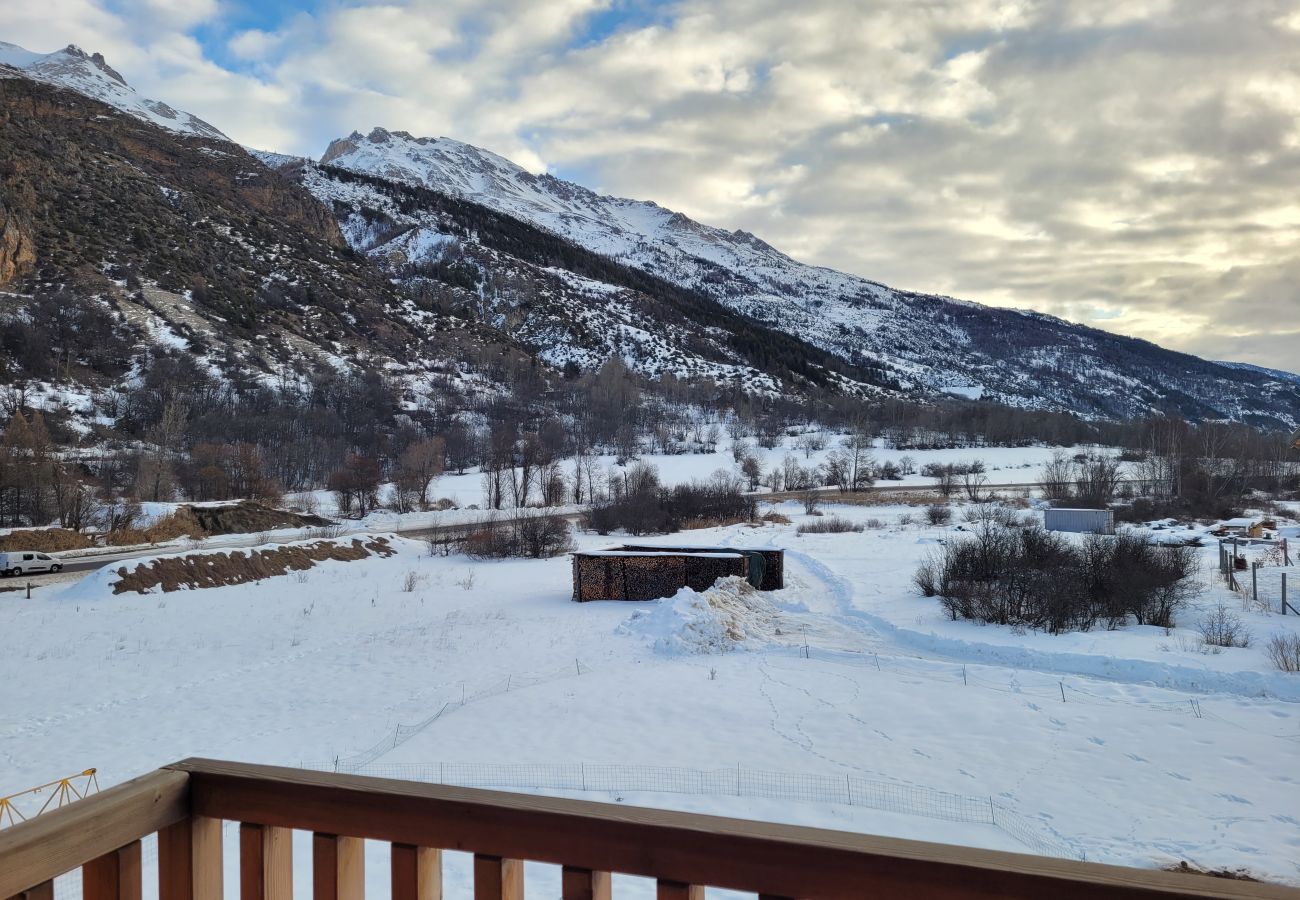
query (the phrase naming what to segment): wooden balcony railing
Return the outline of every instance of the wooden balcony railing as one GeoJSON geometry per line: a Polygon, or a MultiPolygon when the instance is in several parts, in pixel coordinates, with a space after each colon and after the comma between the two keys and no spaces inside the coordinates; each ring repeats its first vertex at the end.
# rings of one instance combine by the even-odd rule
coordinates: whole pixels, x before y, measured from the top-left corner
{"type": "Polygon", "coordinates": [[[363,900],[365,840],[390,841],[393,900],[440,900],[443,850],[473,853],[474,900],[522,900],[524,859],[562,865],[562,900],[610,900],[611,872],[656,878],[658,900],[698,900],[705,886],[752,892],[763,898],[1085,898],[1300,898],[1300,891],[1276,886],[681,813],[381,779],[194,759],[178,763],[0,832],[0,898],[51,899],[54,877],[81,867],[83,900],[139,900],[142,891],[141,838],[156,833],[159,900],[219,900],[224,897],[222,823],[240,822],[238,896],[243,900],[292,900],[292,830],[312,831],[312,893],[315,900],[363,900]]]}

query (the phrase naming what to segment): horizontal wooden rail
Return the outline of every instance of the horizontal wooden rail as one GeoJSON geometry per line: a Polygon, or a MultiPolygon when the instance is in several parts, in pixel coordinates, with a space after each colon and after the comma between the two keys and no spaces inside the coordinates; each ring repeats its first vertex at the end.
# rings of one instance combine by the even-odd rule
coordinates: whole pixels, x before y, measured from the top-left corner
{"type": "MultiPolygon", "coordinates": [[[[518,889],[518,859],[568,866],[566,897],[604,894],[604,873],[612,872],[656,878],[661,897],[698,897],[698,886],[729,888],[774,897],[827,898],[912,896],[930,898],[1089,898],[1300,898],[1300,892],[1289,888],[791,826],[605,804],[191,758],[168,768],[189,778],[192,815],[233,820],[265,828],[289,828],[475,854],[476,897],[514,897],[518,889]],[[584,881],[584,870],[600,881],[584,881]]],[[[394,860],[394,882],[404,898],[420,894],[410,849],[394,860]]],[[[40,868],[31,883],[50,877],[40,868]]]]}
{"type": "MultiPolygon", "coordinates": [[[[132,849],[123,850],[137,840],[183,819],[189,814],[189,775],[182,771],[163,769],[140,777],[0,831],[0,898],[12,897],[94,860],[95,879],[89,897],[107,897],[113,879],[121,876],[127,889],[138,879],[138,865],[132,875],[132,849]],[[108,858],[124,850],[121,857],[108,858]]],[[[134,852],[138,863],[138,846],[134,852]]]]}

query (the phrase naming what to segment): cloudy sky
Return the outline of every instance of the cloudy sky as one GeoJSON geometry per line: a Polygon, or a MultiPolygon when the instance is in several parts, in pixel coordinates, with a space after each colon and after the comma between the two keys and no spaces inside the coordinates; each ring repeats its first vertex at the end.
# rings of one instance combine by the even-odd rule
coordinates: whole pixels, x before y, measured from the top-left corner
{"type": "Polygon", "coordinates": [[[329,139],[376,125],[468,141],[607,193],[653,200],[711,224],[751,231],[800,259],[857,273],[898,287],[1047,312],[1206,356],[1300,370],[1300,0],[679,0],[394,0],[389,3],[223,0],[43,0],[0,4],[0,38],[42,52],[72,43],[103,53],[141,92],[194,112],[247,145],[319,157],[329,139]]]}

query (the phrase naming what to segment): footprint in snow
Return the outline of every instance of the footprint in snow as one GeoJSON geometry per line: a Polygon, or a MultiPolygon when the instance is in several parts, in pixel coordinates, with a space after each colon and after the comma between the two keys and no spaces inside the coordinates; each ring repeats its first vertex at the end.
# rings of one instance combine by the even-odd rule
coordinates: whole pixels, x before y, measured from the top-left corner
{"type": "Polygon", "coordinates": [[[1192,780],[1190,778],[1179,773],[1171,771],[1167,771],[1166,774],[1174,779],[1186,782],[1190,782],[1192,780]]]}
{"type": "Polygon", "coordinates": [[[1242,797],[1235,795],[1223,793],[1219,793],[1214,796],[1236,803],[1247,805],[1253,805],[1250,801],[1242,797]]]}
{"type": "Polygon", "coordinates": [[[1147,763],[1148,761],[1147,759],[1136,754],[1130,753],[1126,753],[1125,756],[1132,760],[1136,762],[1147,763]]]}
{"type": "Polygon", "coordinates": [[[913,753],[918,756],[928,759],[932,758],[927,754],[917,748],[913,748],[913,753]]]}
{"type": "Polygon", "coordinates": [[[1036,704],[1030,701],[1027,705],[1029,709],[1036,712],[1041,711],[1041,707],[1036,704]]]}
{"type": "Polygon", "coordinates": [[[1089,737],[1088,741],[1098,746],[1105,746],[1105,740],[1097,737],[1089,737]]]}

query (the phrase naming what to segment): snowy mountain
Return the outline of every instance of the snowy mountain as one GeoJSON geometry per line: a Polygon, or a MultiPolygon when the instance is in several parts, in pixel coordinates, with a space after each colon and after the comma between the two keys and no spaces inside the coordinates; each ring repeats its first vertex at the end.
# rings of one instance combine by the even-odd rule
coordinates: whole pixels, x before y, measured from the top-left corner
{"type": "Polygon", "coordinates": [[[1300,393],[1295,382],[1258,369],[1225,366],[1037,313],[992,308],[954,299],[900,291],[863,278],[798,262],[749,233],[709,227],[654,203],[599,195],[581,186],[545,174],[536,175],[496,154],[447,138],[421,138],[377,128],[366,135],[355,133],[330,143],[320,164],[425,188],[477,203],[543,228],[578,245],[711,298],[752,320],[801,338],[852,363],[878,368],[905,390],[988,399],[1016,406],[1071,411],[1084,415],[1123,418],[1170,411],[1195,419],[1267,420],[1292,424],[1300,420],[1300,393]]]}
{"type": "Polygon", "coordinates": [[[181,134],[226,141],[230,139],[213,126],[189,113],[177,110],[163,102],[142,97],[108,64],[100,53],[88,54],[75,45],[44,55],[31,52],[16,45],[0,41],[0,77],[23,77],[69,89],[112,106],[135,117],[181,134]]]}
{"type": "Polygon", "coordinates": [[[521,220],[471,202],[404,183],[256,151],[256,155],[292,177],[335,213],[345,241],[414,295],[451,314],[469,315],[512,337],[549,366],[570,372],[593,371],[615,355],[645,377],[707,381],[753,396],[776,396],[812,385],[861,396],[878,396],[897,386],[885,384],[879,371],[849,364],[794,337],[752,321],[715,301],[610,259],[521,220]]]}

